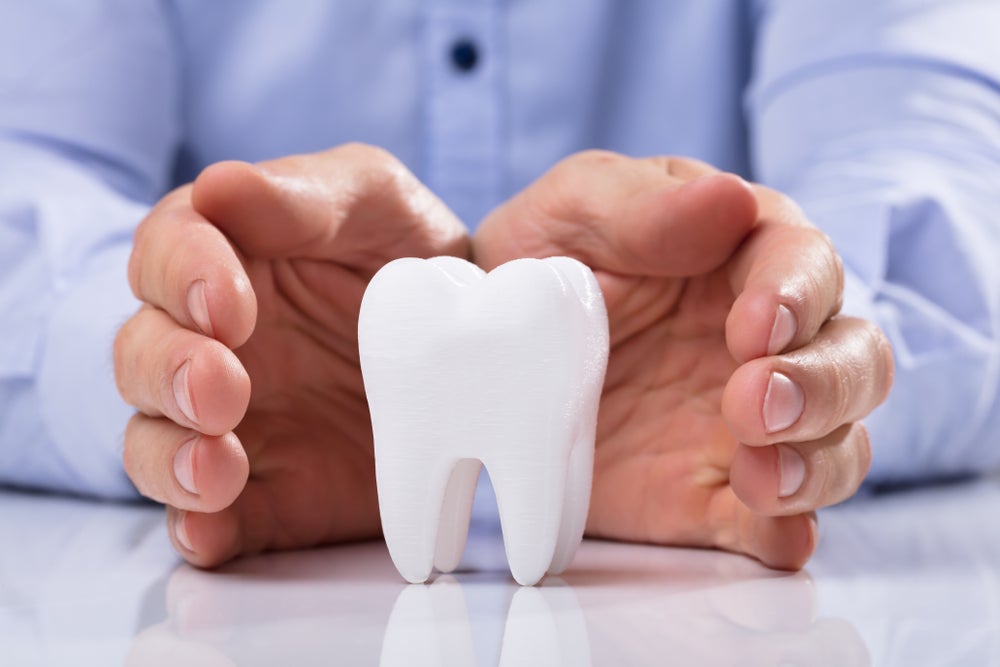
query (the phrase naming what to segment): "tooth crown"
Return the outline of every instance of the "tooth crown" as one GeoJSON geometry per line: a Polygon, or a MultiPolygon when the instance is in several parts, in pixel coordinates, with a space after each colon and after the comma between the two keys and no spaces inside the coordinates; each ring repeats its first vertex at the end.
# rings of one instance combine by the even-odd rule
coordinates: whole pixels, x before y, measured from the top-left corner
{"type": "Polygon", "coordinates": [[[583,264],[568,258],[514,260],[487,273],[458,258],[442,257],[429,260],[406,258],[389,263],[373,278],[363,299],[359,321],[359,351],[374,432],[377,479],[384,534],[394,563],[407,581],[425,581],[434,565],[444,572],[456,567],[464,545],[479,465],[485,464],[496,490],[508,559],[515,579],[529,585],[567,565],[582,536],[589,499],[596,415],[608,354],[607,319],[601,294],[592,273],[583,264]]]}

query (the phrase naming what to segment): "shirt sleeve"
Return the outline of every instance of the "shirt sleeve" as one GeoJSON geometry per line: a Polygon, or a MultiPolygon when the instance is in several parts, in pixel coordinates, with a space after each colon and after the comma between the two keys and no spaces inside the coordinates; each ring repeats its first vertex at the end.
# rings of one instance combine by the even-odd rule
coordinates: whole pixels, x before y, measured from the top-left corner
{"type": "Polygon", "coordinates": [[[775,0],[760,3],[753,80],[746,100],[756,178],[790,195],[833,240],[847,267],[845,311],[877,321],[893,342],[897,368],[895,386],[887,402],[867,419],[873,446],[872,480],[890,482],[984,471],[1000,466],[1000,339],[1000,127],[1000,4],[973,0],[775,0]]]}
{"type": "Polygon", "coordinates": [[[129,0],[73,1],[47,0],[4,4],[0,12],[0,483],[110,497],[134,496],[121,464],[122,433],[131,411],[118,396],[113,379],[112,348],[115,331],[138,306],[127,286],[126,269],[134,227],[166,188],[178,136],[178,71],[168,17],[160,3],[129,0]]]}

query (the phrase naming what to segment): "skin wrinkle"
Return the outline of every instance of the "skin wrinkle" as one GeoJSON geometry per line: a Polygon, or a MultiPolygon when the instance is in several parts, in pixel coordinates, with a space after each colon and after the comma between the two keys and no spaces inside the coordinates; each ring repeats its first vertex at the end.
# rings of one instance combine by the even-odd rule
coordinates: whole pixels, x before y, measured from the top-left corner
{"type": "MultiPolygon", "coordinates": [[[[633,434],[633,451],[627,454],[621,450],[626,445],[612,436],[610,441],[604,441],[608,434],[616,432],[623,422],[634,420],[644,423],[637,413],[641,406],[648,410],[654,407],[671,416],[665,424],[660,424],[666,433],[685,430],[676,425],[679,404],[699,406],[694,412],[708,418],[718,418],[719,395],[723,389],[715,383],[700,387],[691,387],[677,381],[689,375],[691,369],[704,362],[703,357],[686,357],[686,363],[666,375],[653,376],[647,373],[636,373],[630,365],[618,370],[625,377],[642,378],[642,383],[622,382],[615,386],[618,392],[631,385],[635,388],[626,395],[616,398],[630,406],[624,418],[612,424],[610,430],[605,424],[599,437],[599,466],[609,466],[605,470],[632,463],[628,460],[637,456],[649,459],[652,466],[663,469],[673,478],[689,476],[701,487],[717,491],[728,483],[728,471],[724,462],[714,462],[712,458],[720,458],[711,449],[695,450],[695,459],[688,450],[677,450],[668,442],[654,449],[646,449],[640,444],[656,439],[657,434],[633,434]],[[635,400],[629,397],[643,394],[661,394],[660,398],[644,401],[635,400]],[[677,460],[685,462],[678,466],[677,460]]],[[[643,477],[642,503],[643,511],[642,530],[648,542],[660,541],[655,530],[662,493],[658,486],[652,486],[654,479],[663,479],[663,475],[643,477]]],[[[630,364],[643,366],[658,365],[655,360],[636,356],[630,364]]],[[[717,336],[716,345],[725,346],[722,337],[717,336]]],[[[655,331],[645,333],[654,337],[658,335],[655,331]]]]}
{"type": "MultiPolygon", "coordinates": [[[[819,381],[824,389],[823,394],[828,403],[832,398],[832,404],[826,409],[823,423],[830,429],[846,421],[862,416],[860,411],[882,399],[886,390],[885,383],[891,374],[891,368],[885,366],[878,372],[868,369],[863,360],[870,358],[872,351],[881,349],[882,335],[872,327],[866,327],[862,330],[865,334],[845,339],[845,334],[852,328],[852,320],[838,316],[829,322],[823,334],[816,340],[811,348],[796,351],[784,356],[785,362],[791,364],[790,375],[808,381],[819,381]],[[876,375],[879,382],[865,382],[876,375]]],[[[806,391],[807,406],[810,392],[806,391]]]]}
{"type": "MultiPolygon", "coordinates": [[[[606,429],[610,428],[612,432],[616,432],[632,420],[643,404],[638,398],[646,394],[652,393],[660,387],[654,386],[654,378],[645,376],[649,374],[635,372],[636,366],[650,362],[638,356],[621,371],[621,363],[615,364],[614,375],[609,371],[609,378],[619,374],[621,379],[611,384],[606,383],[603,392],[610,393],[628,390],[628,395],[635,398],[624,402],[628,407],[620,413],[619,419],[607,426],[607,419],[602,420],[599,413],[598,423],[599,431],[596,439],[600,445],[606,447],[604,440],[608,434],[606,429]]],[[[661,349],[659,356],[663,354],[661,349]]]]}
{"type": "MultiPolygon", "coordinates": [[[[269,171],[266,167],[257,166],[251,168],[263,173],[263,187],[274,191],[276,200],[281,202],[281,208],[288,210],[283,217],[291,219],[297,217],[293,202],[300,200],[308,202],[318,200],[326,203],[330,212],[353,211],[361,197],[358,193],[359,187],[353,178],[346,181],[334,179],[337,185],[336,189],[331,188],[328,183],[313,176],[309,169],[301,169],[295,177],[269,171]],[[301,173],[310,173],[306,178],[301,173]]],[[[312,234],[308,235],[286,253],[290,257],[308,256],[315,247],[326,247],[332,244],[341,231],[348,214],[334,215],[329,224],[317,226],[312,234]]],[[[301,163],[304,158],[292,158],[301,163]]]]}
{"type": "MultiPolygon", "coordinates": [[[[658,377],[633,371],[638,368],[658,365],[656,360],[637,356],[623,365],[618,351],[615,358],[619,360],[614,368],[609,368],[609,382],[605,391],[613,389],[619,392],[631,384],[637,389],[617,398],[633,405],[627,412],[627,420],[638,419],[636,402],[647,406],[653,405],[671,415],[667,423],[659,424],[667,434],[676,429],[677,405],[698,406],[693,412],[709,418],[718,418],[719,397],[727,375],[721,371],[716,381],[699,387],[692,387],[676,383],[704,360],[702,356],[686,358],[687,363],[679,367],[670,363],[658,377]],[[669,395],[647,401],[638,401],[630,397],[647,393],[664,393],[669,395]],[[642,383],[626,382],[615,377],[617,372],[623,377],[633,376],[643,378],[642,383]]],[[[728,473],[723,456],[702,449],[701,461],[691,461],[685,450],[672,451],[669,442],[660,447],[641,451],[642,458],[648,458],[669,477],[690,476],[713,497],[710,502],[717,503],[714,496],[727,491],[728,473]]],[[[641,506],[645,508],[641,529],[647,541],[662,542],[662,536],[658,534],[657,527],[661,493],[658,485],[653,487],[654,479],[665,479],[663,474],[644,476],[641,506]]],[[[704,345],[705,341],[701,334],[705,323],[690,331],[685,330],[670,332],[674,347],[680,340],[704,345]]],[[[670,309],[671,315],[677,314],[693,296],[686,290],[681,290],[670,309]]],[[[671,328],[669,319],[665,318],[644,333],[655,338],[671,328]]],[[[619,465],[627,465],[627,456],[618,456],[621,445],[608,447],[612,442],[602,442],[600,453],[611,451],[623,462],[619,465]]],[[[725,349],[724,333],[716,333],[708,347],[714,349],[725,349]]],[[[632,434],[635,442],[651,441],[650,435],[640,434],[632,434]]],[[[708,545],[711,541],[704,535],[698,535],[699,543],[708,545]]],[[[613,425],[612,433],[622,427],[622,419],[613,425]]],[[[628,345],[618,344],[614,349],[623,351],[628,345]]],[[[607,430],[603,428],[599,439],[607,437],[607,430]]],[[[641,347],[642,341],[629,339],[629,344],[634,342],[641,347]]],[[[736,447],[734,440],[725,449],[736,447]]],[[[684,359],[686,355],[677,354],[678,359],[684,359]]],[[[601,456],[602,465],[608,456],[601,456]]],[[[676,536],[675,541],[685,541],[676,536]]],[[[612,460],[612,467],[618,466],[612,460]]]]}
{"type": "Polygon", "coordinates": [[[807,468],[807,480],[811,471],[813,477],[811,481],[819,491],[824,496],[843,486],[843,480],[834,458],[830,454],[829,450],[823,448],[811,452],[806,462],[807,468]],[[818,480],[814,479],[818,476],[818,480]]]}
{"type": "MultiPolygon", "coordinates": [[[[330,353],[339,361],[349,366],[357,364],[358,358],[354,343],[356,339],[349,343],[337,337],[332,337],[323,333],[330,326],[322,320],[330,317],[328,307],[324,309],[324,303],[306,303],[306,298],[311,291],[303,288],[294,265],[288,267],[291,273],[286,277],[282,271],[275,271],[277,293],[292,312],[292,316],[286,318],[290,329],[299,333],[307,340],[330,353]],[[315,314],[308,311],[317,310],[315,314]],[[294,275],[295,280],[291,280],[294,275]]],[[[338,321],[336,317],[331,324],[338,324],[342,326],[344,321],[350,321],[347,317],[338,321]]]]}
{"type": "MultiPolygon", "coordinates": [[[[315,302],[303,302],[296,298],[304,280],[293,262],[279,262],[274,264],[276,270],[271,275],[272,281],[270,297],[283,305],[283,311],[258,328],[257,336],[268,338],[274,326],[293,329],[300,336],[333,354],[334,363],[341,369],[326,377],[344,377],[345,371],[354,368],[356,352],[348,356],[336,345],[330,345],[328,338],[313,331],[314,327],[309,325],[311,310],[319,308],[322,313],[329,311],[315,302]]],[[[315,431],[329,434],[330,442],[353,442],[347,432],[337,428],[337,424],[350,421],[336,418],[330,411],[342,403],[344,397],[348,397],[353,407],[345,412],[356,412],[363,404],[359,379],[357,392],[343,393],[345,387],[323,389],[316,385],[299,386],[296,391],[305,393],[317,407],[312,410],[313,414],[325,414],[330,418],[315,431]],[[330,389],[334,390],[340,397],[330,394],[330,389]]],[[[295,473],[298,469],[297,462],[291,459],[253,456],[252,478],[260,481],[295,473]]],[[[295,440],[294,431],[304,426],[295,424],[289,433],[283,429],[262,442],[247,447],[249,455],[255,450],[268,452],[281,450],[289,440],[295,440]]],[[[354,446],[344,448],[347,455],[339,460],[341,464],[351,461],[350,467],[359,472],[372,462],[373,455],[370,445],[359,447],[357,442],[354,446]]],[[[257,395],[254,408],[259,409],[263,397],[267,403],[278,406],[302,401],[302,394],[286,389],[273,392],[265,397],[257,395]]],[[[309,534],[308,528],[292,532],[283,532],[272,537],[272,544],[294,544],[300,533],[309,534]]],[[[282,386],[282,383],[266,383],[269,387],[282,386]]],[[[274,490],[275,502],[283,495],[274,490]]],[[[281,414],[282,408],[278,407],[273,416],[281,414]]],[[[341,515],[336,523],[342,523],[344,519],[341,515]]],[[[320,534],[327,535],[325,528],[320,534]]]]}
{"type": "MultiPolygon", "coordinates": [[[[344,421],[331,416],[318,424],[305,424],[293,423],[281,426],[282,417],[275,417],[279,428],[267,437],[267,442],[261,444],[261,451],[283,453],[308,445],[302,441],[302,434],[320,432],[328,434],[328,446],[342,448],[342,456],[336,460],[336,467],[331,467],[333,461],[327,457],[322,466],[302,466],[297,457],[268,457],[259,459],[251,476],[264,489],[269,489],[274,498],[268,503],[271,507],[308,504],[308,496],[302,496],[302,491],[319,483],[330,485],[332,481],[372,476],[369,469],[373,469],[374,454],[369,442],[365,445],[353,441],[349,434],[337,426],[344,421]]],[[[313,525],[322,515],[313,516],[309,513],[298,512],[294,514],[299,520],[286,525],[282,524],[283,534],[273,536],[273,547],[280,548],[302,543],[305,536],[314,535],[314,545],[344,537],[336,528],[347,523],[343,514],[336,514],[321,522],[326,526],[318,531],[313,525]]],[[[370,530],[363,536],[375,536],[370,530]]]]}
{"type": "Polygon", "coordinates": [[[573,181],[565,178],[558,165],[545,177],[554,183],[548,195],[540,200],[530,191],[519,197],[526,209],[526,215],[523,219],[526,229],[518,230],[514,224],[510,226],[507,238],[512,247],[520,251],[516,256],[544,257],[554,253],[569,255],[587,263],[593,260],[580,250],[593,247],[602,240],[594,229],[601,224],[602,216],[592,210],[592,202],[587,198],[581,198],[573,181]],[[526,246],[522,239],[533,239],[544,240],[547,246],[526,246]],[[550,215],[549,210],[571,211],[575,215],[554,217],[550,215]],[[551,206],[552,199],[560,203],[554,210],[551,206]],[[549,227],[554,223],[559,226],[555,229],[549,227]]]}
{"type": "MultiPolygon", "coordinates": [[[[311,291],[304,287],[293,265],[287,262],[277,262],[272,273],[271,289],[268,296],[281,305],[281,310],[266,322],[259,322],[254,336],[257,340],[270,338],[273,331],[277,330],[294,331],[306,340],[332,354],[339,364],[349,368],[356,363],[356,351],[348,344],[346,349],[336,344],[336,339],[313,330],[318,326],[326,326],[321,323],[317,325],[310,311],[316,310],[321,317],[329,318],[330,308],[318,303],[308,303],[308,296],[304,299],[300,296],[311,291]]],[[[266,371],[265,376],[272,379],[263,379],[266,386],[271,387],[283,385],[278,379],[288,373],[289,369],[283,367],[266,371]]],[[[318,370],[314,367],[301,369],[305,376],[313,375],[318,370]]],[[[242,357],[245,350],[241,349],[238,355],[242,357]]],[[[278,358],[270,361],[281,363],[278,358]]],[[[283,334],[273,333],[277,338],[283,334]]]]}
{"type": "Polygon", "coordinates": [[[441,249],[448,254],[453,253],[457,256],[469,256],[471,249],[471,239],[466,236],[455,238],[455,222],[460,225],[454,215],[434,194],[419,186],[415,179],[411,178],[409,186],[402,188],[409,213],[407,217],[412,221],[429,221],[429,228],[420,232],[420,225],[414,222],[406,233],[400,236],[405,239],[411,239],[413,232],[427,234],[428,250],[434,251],[441,249]]]}
{"type": "MultiPolygon", "coordinates": [[[[660,285],[665,284],[661,279],[642,277],[634,289],[625,293],[624,301],[609,306],[609,319],[616,321],[624,320],[630,324],[626,327],[617,327],[611,334],[611,350],[620,349],[629,345],[631,339],[655,322],[668,319],[675,315],[683,297],[686,281],[676,280],[668,284],[670,288],[666,295],[661,294],[660,285]]],[[[620,284],[616,280],[629,279],[602,271],[606,275],[616,278],[614,285],[620,284]]]]}
{"type": "Polygon", "coordinates": [[[274,539],[281,529],[282,522],[276,521],[275,509],[278,505],[269,497],[274,495],[273,487],[263,485],[258,483],[248,483],[248,502],[244,503],[237,511],[240,528],[237,532],[240,552],[247,551],[250,544],[249,553],[253,554],[260,553],[271,547],[276,547],[282,543],[274,539]]]}

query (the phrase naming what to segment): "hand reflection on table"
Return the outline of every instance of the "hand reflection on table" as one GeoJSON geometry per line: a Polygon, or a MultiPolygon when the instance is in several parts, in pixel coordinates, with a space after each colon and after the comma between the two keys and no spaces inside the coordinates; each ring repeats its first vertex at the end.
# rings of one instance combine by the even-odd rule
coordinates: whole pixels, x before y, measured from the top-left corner
{"type": "MultiPolygon", "coordinates": [[[[1000,665],[1000,530],[1000,480],[924,488],[854,501],[822,513],[820,548],[804,574],[775,573],[734,555],[586,541],[564,578],[523,592],[510,581],[499,540],[475,534],[462,572],[428,586],[407,587],[396,574],[381,542],[247,559],[212,573],[180,566],[165,536],[162,509],[147,505],[108,504],[0,489],[0,663],[16,665],[119,665],[128,653],[133,664],[377,664],[390,659],[416,623],[444,640],[444,649],[464,659],[471,641],[477,665],[499,664],[502,648],[512,652],[522,625],[545,639],[531,638],[532,645],[560,651],[559,660],[595,664],[867,664],[890,665],[941,664],[1000,665]],[[425,614],[403,623],[411,598],[435,599],[439,590],[461,591],[457,610],[425,614]]],[[[441,646],[413,643],[407,662],[414,665],[441,646]]]]}
{"type": "MultiPolygon", "coordinates": [[[[247,559],[210,573],[181,565],[167,583],[167,620],[141,631],[130,652],[130,664],[193,664],[198,665],[299,664],[328,659],[348,664],[413,665],[605,665],[668,661],[680,664],[809,665],[868,665],[868,654],[856,630],[844,620],[815,618],[816,592],[808,574],[776,573],[740,556],[722,553],[645,547],[601,542],[586,542],[563,579],[548,577],[540,587],[521,588],[504,571],[466,571],[438,578],[429,585],[406,585],[399,580],[380,542],[247,559]]],[[[472,554],[493,553],[492,538],[473,536],[472,554]]]]}

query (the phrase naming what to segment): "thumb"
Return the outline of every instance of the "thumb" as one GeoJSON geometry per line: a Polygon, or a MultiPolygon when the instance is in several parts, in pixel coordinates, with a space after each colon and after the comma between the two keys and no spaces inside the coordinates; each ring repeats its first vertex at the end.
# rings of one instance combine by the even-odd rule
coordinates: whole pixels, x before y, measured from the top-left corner
{"type": "Polygon", "coordinates": [[[383,149],[357,144],[349,144],[318,153],[286,157],[253,165],[243,162],[220,162],[205,169],[193,183],[192,206],[226,234],[244,253],[259,258],[305,258],[335,260],[358,268],[373,270],[399,256],[468,255],[468,238],[464,226],[401,162],[383,149]]]}
{"type": "Polygon", "coordinates": [[[677,277],[696,275],[717,268],[731,255],[757,221],[757,202],[750,185],[735,175],[700,169],[701,175],[687,182],[672,173],[689,171],[690,161],[658,158],[638,160],[604,152],[595,157],[586,152],[567,159],[514,198],[491,213],[480,226],[473,241],[476,260],[486,270],[517,257],[572,256],[597,269],[620,274],[677,277]],[[671,161],[680,166],[672,171],[671,161]]]}

